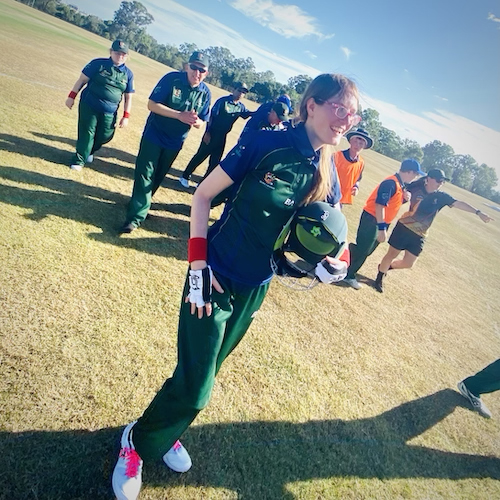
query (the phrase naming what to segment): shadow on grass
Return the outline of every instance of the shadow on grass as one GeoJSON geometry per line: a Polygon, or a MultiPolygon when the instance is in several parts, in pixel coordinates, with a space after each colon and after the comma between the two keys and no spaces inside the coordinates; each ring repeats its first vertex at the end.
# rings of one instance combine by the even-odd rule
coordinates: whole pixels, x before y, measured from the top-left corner
{"type": "MultiPolygon", "coordinates": [[[[286,489],[288,483],[325,478],[360,478],[364,479],[425,478],[449,479],[482,478],[500,479],[500,458],[447,452],[406,443],[431,428],[465,402],[457,392],[447,389],[407,403],[374,417],[352,421],[332,420],[300,423],[280,422],[249,422],[201,425],[190,428],[182,439],[194,459],[194,467],[187,474],[177,475],[161,465],[145,464],[144,485],[163,487],[186,486],[224,488],[237,492],[239,499],[294,498],[286,489]]],[[[88,499],[111,498],[110,477],[116,460],[121,429],[108,428],[95,431],[65,431],[59,432],[29,431],[17,433],[0,432],[0,453],[4,460],[0,475],[0,491],[11,500],[28,498],[47,499],[88,499]]]]}
{"type": "MultiPolygon", "coordinates": [[[[69,179],[63,179],[12,167],[0,166],[0,178],[19,183],[41,187],[51,190],[28,189],[0,183],[0,201],[12,205],[32,210],[32,214],[25,216],[32,220],[39,221],[51,215],[101,228],[103,232],[90,234],[89,237],[101,242],[117,246],[129,248],[160,256],[172,256],[180,260],[185,260],[189,226],[189,220],[151,215],[142,226],[145,230],[165,235],[165,237],[141,238],[119,238],[118,231],[125,219],[126,207],[129,197],[97,187],[91,186],[69,179]]],[[[175,213],[186,213],[186,207],[176,204],[171,211],[175,213]]]]}
{"type": "MultiPolygon", "coordinates": [[[[25,156],[40,159],[63,166],[63,168],[69,168],[73,153],[29,139],[2,133],[0,133],[0,149],[9,152],[21,154],[25,156]]],[[[127,179],[133,179],[133,169],[121,166],[113,162],[109,162],[100,158],[90,165],[89,163],[86,167],[112,177],[127,179]]],[[[37,135],[43,136],[41,133],[37,135]]]]}

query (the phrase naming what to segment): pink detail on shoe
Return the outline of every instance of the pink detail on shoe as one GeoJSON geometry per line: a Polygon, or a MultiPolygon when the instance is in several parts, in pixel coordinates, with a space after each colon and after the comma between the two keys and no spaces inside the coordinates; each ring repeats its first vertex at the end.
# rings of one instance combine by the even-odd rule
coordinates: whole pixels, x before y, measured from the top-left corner
{"type": "Polygon", "coordinates": [[[174,451],[176,451],[182,447],[182,445],[178,439],[174,444],[172,448],[173,448],[174,451]]]}
{"type": "Polygon", "coordinates": [[[127,477],[132,478],[137,476],[140,463],[141,459],[135,449],[129,448],[123,448],[120,452],[120,457],[125,459],[127,462],[126,469],[125,473],[127,477]]]}

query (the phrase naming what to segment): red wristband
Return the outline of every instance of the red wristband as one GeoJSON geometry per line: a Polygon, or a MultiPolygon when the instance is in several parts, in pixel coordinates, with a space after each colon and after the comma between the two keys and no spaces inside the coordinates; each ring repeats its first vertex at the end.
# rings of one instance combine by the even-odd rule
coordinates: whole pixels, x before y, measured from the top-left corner
{"type": "Polygon", "coordinates": [[[77,95],[77,92],[71,91],[70,92],[68,96],[69,97],[73,99],[75,99],[77,95]]]}
{"type": "Polygon", "coordinates": [[[207,238],[195,237],[188,240],[188,262],[190,263],[197,260],[202,260],[207,261],[207,238]]]}
{"type": "Polygon", "coordinates": [[[128,111],[124,111],[123,114],[123,118],[128,118],[130,117],[130,113],[128,111]]]}

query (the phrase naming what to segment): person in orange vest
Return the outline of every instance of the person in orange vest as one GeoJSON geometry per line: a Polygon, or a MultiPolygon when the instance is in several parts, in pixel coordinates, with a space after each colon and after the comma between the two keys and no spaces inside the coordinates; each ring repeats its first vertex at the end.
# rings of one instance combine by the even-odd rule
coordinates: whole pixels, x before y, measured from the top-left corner
{"type": "Polygon", "coordinates": [[[359,186],[364,168],[364,161],[360,154],[363,149],[370,149],[373,145],[373,140],[365,130],[359,128],[346,134],[346,138],[350,145],[349,149],[338,151],[334,154],[334,160],[339,178],[342,196],[341,201],[341,205],[352,204],[352,197],[357,195],[359,190],[359,186]]]}
{"type": "Polygon", "coordinates": [[[373,191],[367,200],[361,215],[356,238],[356,242],[349,245],[351,260],[347,275],[343,282],[357,290],[363,287],[356,279],[356,274],[364,263],[368,256],[372,254],[379,244],[385,242],[387,238],[387,230],[390,224],[397,214],[402,204],[410,200],[410,195],[405,189],[405,185],[420,175],[425,175],[421,169],[419,162],[414,159],[406,159],[401,164],[399,171],[382,181],[373,191]]]}

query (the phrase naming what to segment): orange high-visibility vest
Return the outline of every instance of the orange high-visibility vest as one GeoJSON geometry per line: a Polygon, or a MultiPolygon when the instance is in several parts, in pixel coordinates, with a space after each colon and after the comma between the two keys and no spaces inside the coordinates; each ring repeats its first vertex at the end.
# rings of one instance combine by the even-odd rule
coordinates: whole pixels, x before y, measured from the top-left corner
{"type": "Polygon", "coordinates": [[[351,162],[346,159],[343,151],[337,151],[334,155],[334,160],[337,171],[342,196],[340,202],[343,204],[352,204],[352,195],[351,193],[352,189],[358,180],[364,168],[364,160],[359,156],[357,162],[351,162]]]}
{"type": "MultiPolygon", "coordinates": [[[[396,184],[396,191],[389,201],[387,206],[385,208],[384,222],[390,224],[397,214],[403,202],[403,188],[401,182],[396,175],[392,175],[384,180],[394,180],[396,184]]],[[[367,212],[376,217],[375,205],[376,205],[375,201],[377,198],[379,184],[370,195],[365,204],[364,209],[367,212]]]]}

